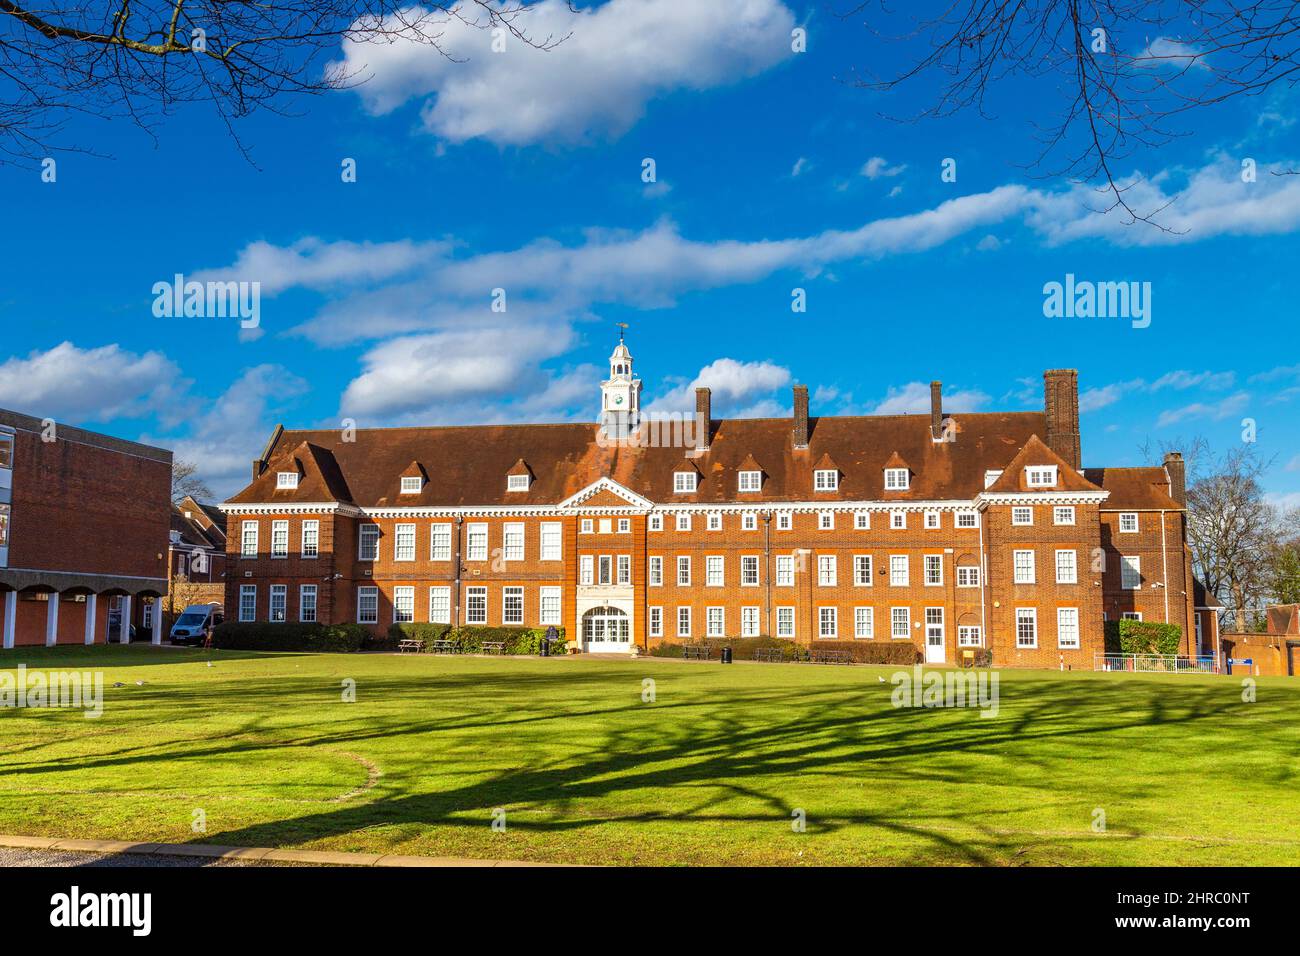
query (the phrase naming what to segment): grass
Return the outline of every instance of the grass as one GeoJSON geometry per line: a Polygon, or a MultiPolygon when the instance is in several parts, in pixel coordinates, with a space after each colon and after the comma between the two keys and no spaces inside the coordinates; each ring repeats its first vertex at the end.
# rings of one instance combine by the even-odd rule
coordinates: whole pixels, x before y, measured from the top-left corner
{"type": "Polygon", "coordinates": [[[7,667],[104,669],[105,713],[93,721],[71,710],[0,709],[0,832],[608,864],[1293,864],[1300,860],[1300,822],[1294,798],[1300,762],[1300,681],[1260,678],[1257,703],[1243,703],[1240,678],[1002,671],[999,716],[981,720],[976,710],[893,709],[888,668],[567,659],[534,660],[419,656],[258,654],[126,647],[20,649],[0,661],[7,667]],[[341,684],[356,680],[356,703],[341,702],[341,684]],[[643,678],[655,680],[655,702],[642,702],[643,678]],[[1106,833],[1091,829],[1097,807],[1106,812],[1106,833]],[[191,830],[194,810],[204,811],[207,832],[191,830]],[[490,827],[496,808],[505,810],[505,832],[490,827]],[[806,812],[805,833],[790,826],[796,809],[806,812]]]}

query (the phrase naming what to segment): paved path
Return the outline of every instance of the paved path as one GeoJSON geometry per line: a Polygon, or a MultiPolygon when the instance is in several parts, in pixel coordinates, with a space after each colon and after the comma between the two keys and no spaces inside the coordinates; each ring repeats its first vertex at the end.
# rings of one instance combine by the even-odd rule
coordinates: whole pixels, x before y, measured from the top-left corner
{"type": "Polygon", "coordinates": [[[0,835],[0,864],[68,866],[84,865],[139,866],[262,865],[291,864],[302,865],[412,867],[526,867],[551,865],[518,861],[374,854],[266,848],[233,847],[207,844],[173,844],[0,835]],[[87,858],[87,854],[96,854],[99,858],[97,862],[87,858]],[[10,850],[19,854],[6,864],[11,855],[10,850]],[[65,858],[73,862],[58,862],[65,858]]]}

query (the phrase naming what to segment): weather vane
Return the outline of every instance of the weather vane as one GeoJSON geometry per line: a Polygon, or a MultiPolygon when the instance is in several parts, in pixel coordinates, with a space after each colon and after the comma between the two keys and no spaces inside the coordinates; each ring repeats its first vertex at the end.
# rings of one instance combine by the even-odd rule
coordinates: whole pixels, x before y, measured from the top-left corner
{"type": "Polygon", "coordinates": [[[628,323],[622,322],[618,322],[614,324],[620,328],[620,343],[622,343],[624,339],[624,333],[628,327],[628,323]]]}

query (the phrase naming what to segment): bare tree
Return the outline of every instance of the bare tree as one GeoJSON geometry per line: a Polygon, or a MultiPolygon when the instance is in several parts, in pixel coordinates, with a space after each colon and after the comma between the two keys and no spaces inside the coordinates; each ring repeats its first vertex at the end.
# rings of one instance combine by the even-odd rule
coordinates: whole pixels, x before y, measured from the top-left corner
{"type": "Polygon", "coordinates": [[[530,38],[519,23],[527,5],[509,0],[455,0],[421,5],[382,0],[114,0],[102,3],[67,0],[0,0],[0,160],[40,158],[56,147],[63,124],[78,114],[112,117],[125,116],[147,129],[182,103],[204,101],[213,104],[237,148],[244,151],[231,121],[260,109],[282,112],[294,94],[314,94],[350,86],[365,78],[319,66],[321,55],[336,52],[340,41],[389,43],[403,41],[426,44],[447,56],[440,43],[447,25],[454,22],[485,30],[502,29],[535,48],[550,49],[565,37],[530,38]]]}
{"type": "Polygon", "coordinates": [[[1137,148],[1158,146],[1184,134],[1178,117],[1236,97],[1258,95],[1278,83],[1291,88],[1300,78],[1300,18],[1295,0],[1189,0],[1179,3],[1127,0],[942,0],[933,15],[917,14],[911,2],[892,9],[887,0],[861,0],[840,14],[903,46],[905,67],[883,78],[865,70],[855,81],[861,86],[887,92],[927,75],[937,75],[939,87],[929,105],[912,118],[941,117],[972,109],[987,119],[993,117],[995,89],[1019,80],[1034,84],[1036,89],[1060,89],[1060,108],[1045,124],[1035,126],[1043,148],[1032,165],[1047,175],[1102,182],[1107,211],[1119,208],[1131,221],[1152,222],[1161,209],[1133,209],[1127,195],[1134,183],[1120,180],[1114,164],[1137,148]]]}
{"type": "Polygon", "coordinates": [[[175,459],[172,466],[171,498],[173,503],[179,503],[184,497],[189,496],[200,502],[212,500],[213,492],[197,475],[198,465],[194,463],[175,459]]]}

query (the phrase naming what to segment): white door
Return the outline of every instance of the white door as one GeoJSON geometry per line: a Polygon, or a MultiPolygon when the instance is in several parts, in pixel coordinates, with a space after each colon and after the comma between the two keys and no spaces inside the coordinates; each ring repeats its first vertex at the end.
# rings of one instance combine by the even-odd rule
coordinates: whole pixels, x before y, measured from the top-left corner
{"type": "Polygon", "coordinates": [[[584,650],[590,653],[627,653],[631,650],[630,618],[623,610],[610,606],[601,606],[585,612],[582,617],[582,640],[584,650]]]}
{"type": "Polygon", "coordinates": [[[945,642],[943,608],[927,608],[925,612],[926,618],[926,638],[925,659],[926,663],[945,663],[945,642]]]}

